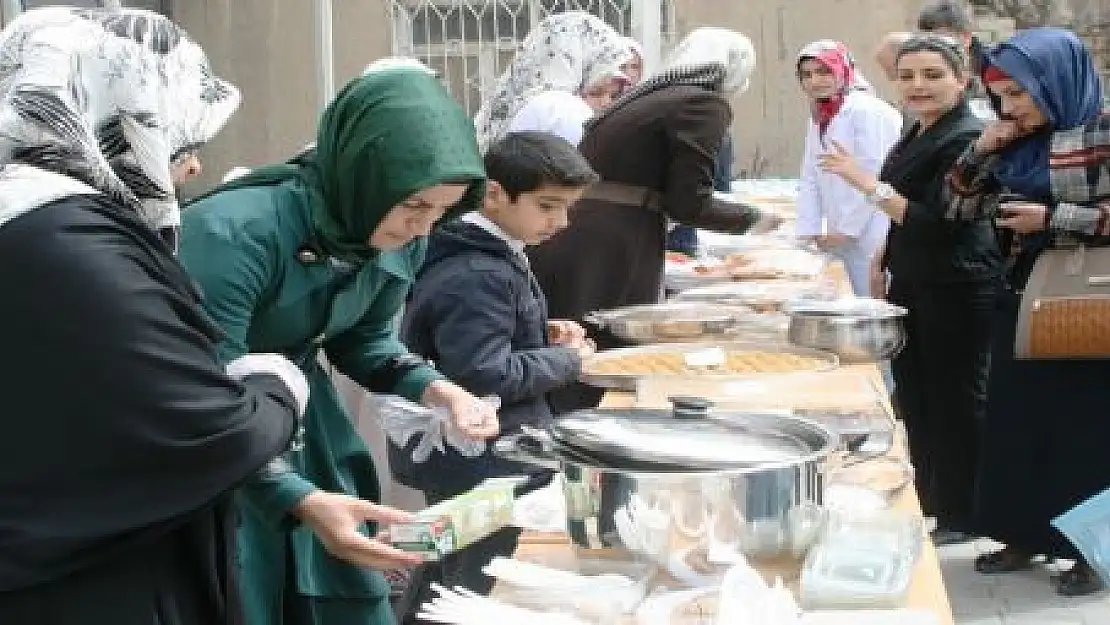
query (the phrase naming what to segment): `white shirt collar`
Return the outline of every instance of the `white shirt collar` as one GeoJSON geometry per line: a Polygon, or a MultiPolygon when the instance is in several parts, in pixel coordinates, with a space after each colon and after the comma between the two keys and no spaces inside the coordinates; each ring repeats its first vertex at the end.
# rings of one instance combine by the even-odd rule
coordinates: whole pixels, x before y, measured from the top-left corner
{"type": "Polygon", "coordinates": [[[506,232],[497,224],[478,211],[473,211],[462,216],[461,220],[476,226],[495,236],[503,241],[515,252],[523,258],[527,259],[525,252],[525,243],[522,241],[513,237],[506,232]]]}

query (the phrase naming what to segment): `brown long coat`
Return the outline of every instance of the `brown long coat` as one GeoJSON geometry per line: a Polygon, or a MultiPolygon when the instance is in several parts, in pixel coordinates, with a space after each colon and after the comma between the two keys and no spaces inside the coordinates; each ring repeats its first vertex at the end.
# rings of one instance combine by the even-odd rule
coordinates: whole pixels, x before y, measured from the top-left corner
{"type": "MultiPolygon", "coordinates": [[[[627,103],[588,129],[579,147],[603,181],[652,189],[661,201],[662,211],[653,211],[644,206],[585,198],[576,204],[569,227],[551,240],[530,250],[532,268],[547,298],[550,319],[581,319],[589,312],[658,301],[662,287],[667,217],[685,225],[740,232],[751,226],[757,214],[718,203],[712,198],[714,164],[732,118],[731,107],[721,94],[702,87],[682,85],[661,88],[627,103]]],[[[613,347],[620,344],[614,337],[598,333],[599,347],[613,347]]],[[[558,403],[557,408],[585,407],[593,401],[558,403]]]]}

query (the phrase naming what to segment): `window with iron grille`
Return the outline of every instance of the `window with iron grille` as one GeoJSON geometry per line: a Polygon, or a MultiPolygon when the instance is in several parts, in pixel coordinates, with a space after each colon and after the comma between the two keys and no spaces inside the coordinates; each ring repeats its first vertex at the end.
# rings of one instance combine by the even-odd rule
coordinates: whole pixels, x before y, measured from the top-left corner
{"type": "MultiPolygon", "coordinates": [[[[574,10],[587,11],[603,19],[622,34],[632,34],[633,4],[639,0],[390,0],[389,5],[393,28],[393,52],[397,55],[418,58],[439,72],[445,83],[471,113],[476,113],[485,94],[491,90],[498,76],[513,56],[520,42],[536,22],[551,14],[574,10]]],[[[661,20],[665,43],[673,31],[673,0],[661,0],[661,20]]]]}

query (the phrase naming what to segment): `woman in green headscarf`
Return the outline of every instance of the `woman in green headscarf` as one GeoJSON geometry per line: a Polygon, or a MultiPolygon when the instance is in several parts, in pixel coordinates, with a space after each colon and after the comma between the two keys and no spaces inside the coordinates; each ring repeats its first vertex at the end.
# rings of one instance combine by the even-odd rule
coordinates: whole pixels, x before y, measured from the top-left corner
{"type": "Polygon", "coordinates": [[[305,418],[304,447],[243,487],[239,554],[242,591],[249,625],[349,624],[372,625],[394,622],[388,601],[389,587],[376,569],[417,564],[418,560],[373,539],[376,524],[403,519],[404,513],[377,506],[379,486],[370,454],[347,416],[326,369],[316,359],[321,350],[334,367],[370,391],[393,393],[429,405],[448,407],[462,431],[475,439],[495,436],[499,428],[494,410],[449,381],[399,343],[394,323],[425,252],[425,236],[439,218],[475,209],[484,191],[484,174],[471,121],[426,67],[385,66],[350,82],[322,115],[315,146],[287,164],[261,168],[233,180],[191,204],[183,216],[180,258],[200,287],[208,312],[226,333],[219,356],[227,361],[247,352],[283,352],[302,367],[312,388],[305,418]]]}

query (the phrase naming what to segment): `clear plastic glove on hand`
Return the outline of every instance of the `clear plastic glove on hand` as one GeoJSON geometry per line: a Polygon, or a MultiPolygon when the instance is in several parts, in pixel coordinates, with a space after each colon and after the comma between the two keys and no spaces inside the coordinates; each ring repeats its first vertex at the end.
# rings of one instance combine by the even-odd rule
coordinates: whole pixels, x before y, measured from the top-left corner
{"type": "MultiPolygon", "coordinates": [[[[412,453],[412,460],[417,463],[426,462],[434,450],[444,453],[448,445],[465,457],[477,457],[486,451],[486,442],[468,438],[456,427],[450,410],[445,408],[427,408],[399,397],[389,396],[381,403],[381,421],[387,435],[392,442],[400,447],[404,447],[415,437],[420,437],[412,453]]],[[[500,398],[490,397],[482,400],[496,409],[500,407],[500,398]]]]}

